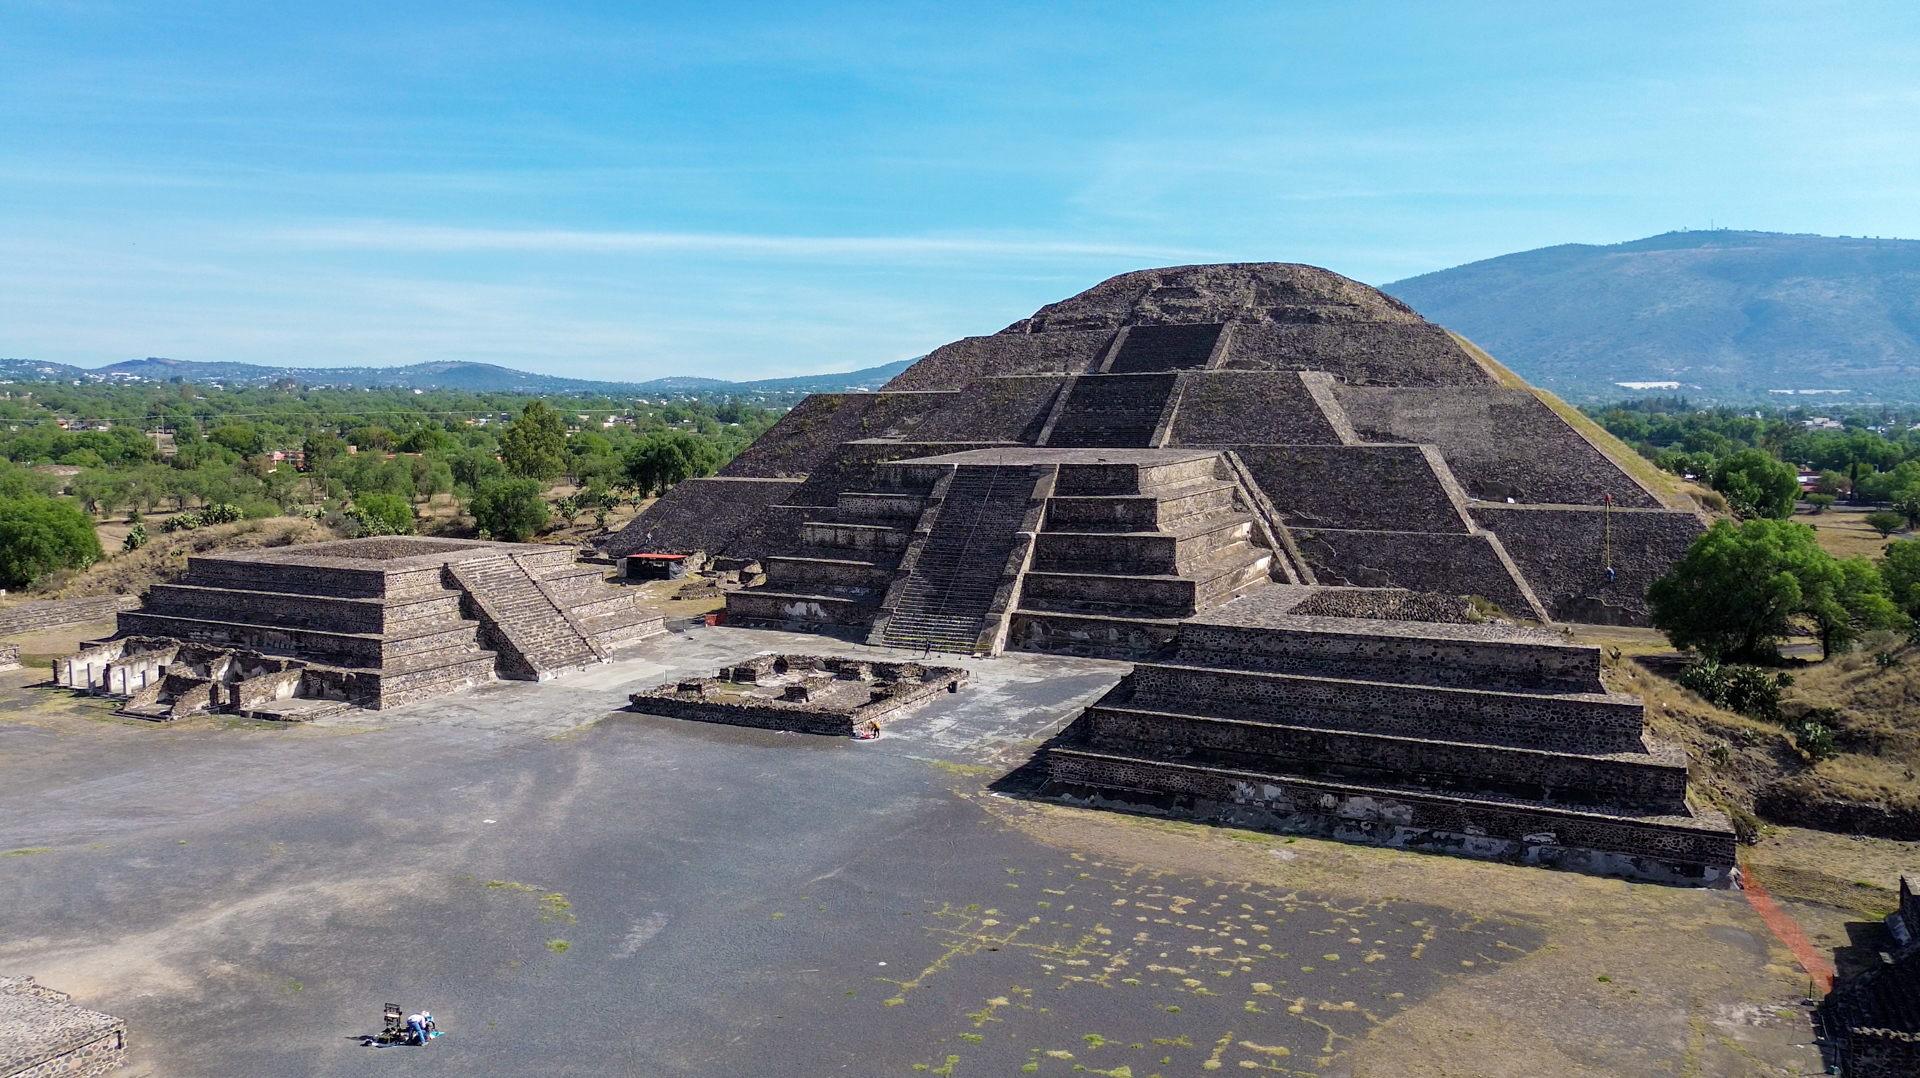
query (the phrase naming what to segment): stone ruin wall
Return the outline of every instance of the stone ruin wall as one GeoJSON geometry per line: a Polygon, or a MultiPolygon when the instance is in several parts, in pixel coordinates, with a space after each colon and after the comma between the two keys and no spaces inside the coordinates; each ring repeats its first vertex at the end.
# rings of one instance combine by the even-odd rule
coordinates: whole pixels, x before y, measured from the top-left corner
{"type": "Polygon", "coordinates": [[[1425,324],[1385,323],[1300,324],[1234,325],[1221,367],[1230,371],[1307,370],[1326,372],[1344,384],[1413,386],[1492,386],[1493,378],[1441,327],[1425,324]]]}
{"type": "Polygon", "coordinates": [[[1231,447],[1290,528],[1320,528],[1375,531],[1405,531],[1465,534],[1470,527],[1422,450],[1418,446],[1238,445],[1231,447]]]}
{"type": "Polygon", "coordinates": [[[1610,493],[1621,508],[1664,508],[1664,504],[1599,451],[1527,389],[1486,387],[1394,388],[1344,385],[1335,388],[1336,399],[1366,441],[1430,444],[1438,448],[1470,497],[1486,501],[1573,505],[1600,505],[1610,493]]]}
{"type": "Polygon", "coordinates": [[[1680,558],[1705,527],[1690,513],[1663,511],[1626,512],[1589,509],[1477,505],[1470,512],[1482,526],[1496,533],[1554,619],[1598,624],[1649,625],[1651,613],[1645,599],[1646,588],[1680,558]],[[1609,520],[1615,580],[1609,584],[1605,574],[1609,520]]]}
{"type": "Polygon", "coordinates": [[[1214,446],[1244,444],[1339,445],[1342,439],[1297,372],[1243,372],[1209,371],[1183,373],[1169,446],[1214,446]]]}
{"type": "Polygon", "coordinates": [[[1536,612],[1485,535],[1303,528],[1292,530],[1295,543],[1319,584],[1364,587],[1394,587],[1456,595],[1480,595],[1515,617],[1534,618],[1536,612]]]}

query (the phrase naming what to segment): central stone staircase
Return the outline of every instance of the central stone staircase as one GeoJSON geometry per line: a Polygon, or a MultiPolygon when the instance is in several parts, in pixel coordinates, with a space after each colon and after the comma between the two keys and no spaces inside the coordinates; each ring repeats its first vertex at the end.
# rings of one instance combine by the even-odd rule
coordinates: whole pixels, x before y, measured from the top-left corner
{"type": "Polygon", "coordinates": [[[879,637],[883,645],[910,649],[970,653],[976,651],[1019,540],[1036,477],[1031,466],[959,465],[944,493],[930,534],[914,553],[911,569],[879,637]]]}
{"type": "Polygon", "coordinates": [[[1044,443],[1050,447],[1070,448],[1091,447],[1152,448],[1166,406],[1177,385],[1178,374],[1171,373],[1085,375],[1075,379],[1044,443]]]}

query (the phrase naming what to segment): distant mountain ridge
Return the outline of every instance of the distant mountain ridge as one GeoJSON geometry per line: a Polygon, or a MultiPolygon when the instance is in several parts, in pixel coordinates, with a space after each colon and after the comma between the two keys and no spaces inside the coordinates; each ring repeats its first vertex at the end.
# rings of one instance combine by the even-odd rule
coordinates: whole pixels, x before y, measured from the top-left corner
{"type": "Polygon", "coordinates": [[[1506,255],[1383,285],[1383,289],[1426,317],[1467,337],[1529,381],[1581,401],[1631,395],[1620,383],[1655,383],[1649,389],[1704,400],[1806,404],[1816,401],[1920,401],[1920,241],[1721,230],[1671,233],[1609,246],[1569,244],[1506,255]]]}
{"type": "Polygon", "coordinates": [[[548,394],[765,394],[780,395],[877,389],[916,360],[906,360],[851,372],[737,382],[702,377],[676,376],[641,382],[595,381],[529,373],[489,364],[466,362],[430,362],[401,367],[299,368],[228,362],[197,362],[151,357],[90,369],[64,364],[18,359],[0,359],[0,377],[15,381],[144,382],[165,382],[177,377],[189,382],[233,388],[270,385],[290,381],[301,385],[346,388],[405,388],[548,394]]]}

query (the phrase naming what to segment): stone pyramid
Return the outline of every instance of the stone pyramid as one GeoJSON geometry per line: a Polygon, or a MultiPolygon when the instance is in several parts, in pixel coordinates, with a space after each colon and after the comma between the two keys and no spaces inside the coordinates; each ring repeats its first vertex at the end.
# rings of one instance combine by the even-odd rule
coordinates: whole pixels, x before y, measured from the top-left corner
{"type": "Polygon", "coordinates": [[[1670,504],[1506,370],[1388,296],[1322,269],[1278,263],[1147,270],[1116,277],[999,332],[941,347],[876,393],[810,396],[715,478],[683,482],[621,533],[612,551],[698,551],[761,564],[765,580],[728,596],[728,623],[829,632],[905,649],[990,655],[1011,648],[1133,659],[1137,665],[1036,755],[1029,792],[1076,803],[1668,882],[1723,886],[1733,878],[1734,834],[1723,814],[1689,804],[1685,752],[1647,736],[1641,700],[1605,689],[1600,651],[1545,630],[1473,619],[1474,596],[1526,621],[1646,624],[1645,589],[1703,528],[1693,512],[1670,504]]]}
{"type": "Polygon", "coordinates": [[[680,484],[612,541],[612,553],[703,550],[718,557],[761,561],[769,580],[729,602],[730,620],[860,632],[889,643],[986,652],[1009,646],[1128,656],[1166,646],[1180,620],[1264,581],[1476,595],[1525,620],[1646,625],[1645,589],[1703,528],[1696,514],[1644,483],[1525,384],[1478,351],[1380,291],[1313,266],[1259,263],[1181,267],[1122,274],[995,333],[942,346],[876,393],[814,394],[715,477],[680,484]]]}

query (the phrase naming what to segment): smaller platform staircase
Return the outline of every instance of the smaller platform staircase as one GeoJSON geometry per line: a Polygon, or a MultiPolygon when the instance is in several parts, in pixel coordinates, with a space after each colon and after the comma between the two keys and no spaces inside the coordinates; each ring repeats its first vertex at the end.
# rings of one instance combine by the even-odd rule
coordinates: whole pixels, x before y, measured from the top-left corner
{"type": "Polygon", "coordinates": [[[482,625],[483,638],[499,653],[499,670],[504,676],[525,680],[541,680],[605,661],[606,653],[571,612],[518,556],[449,564],[447,569],[465,593],[482,625]]]}

